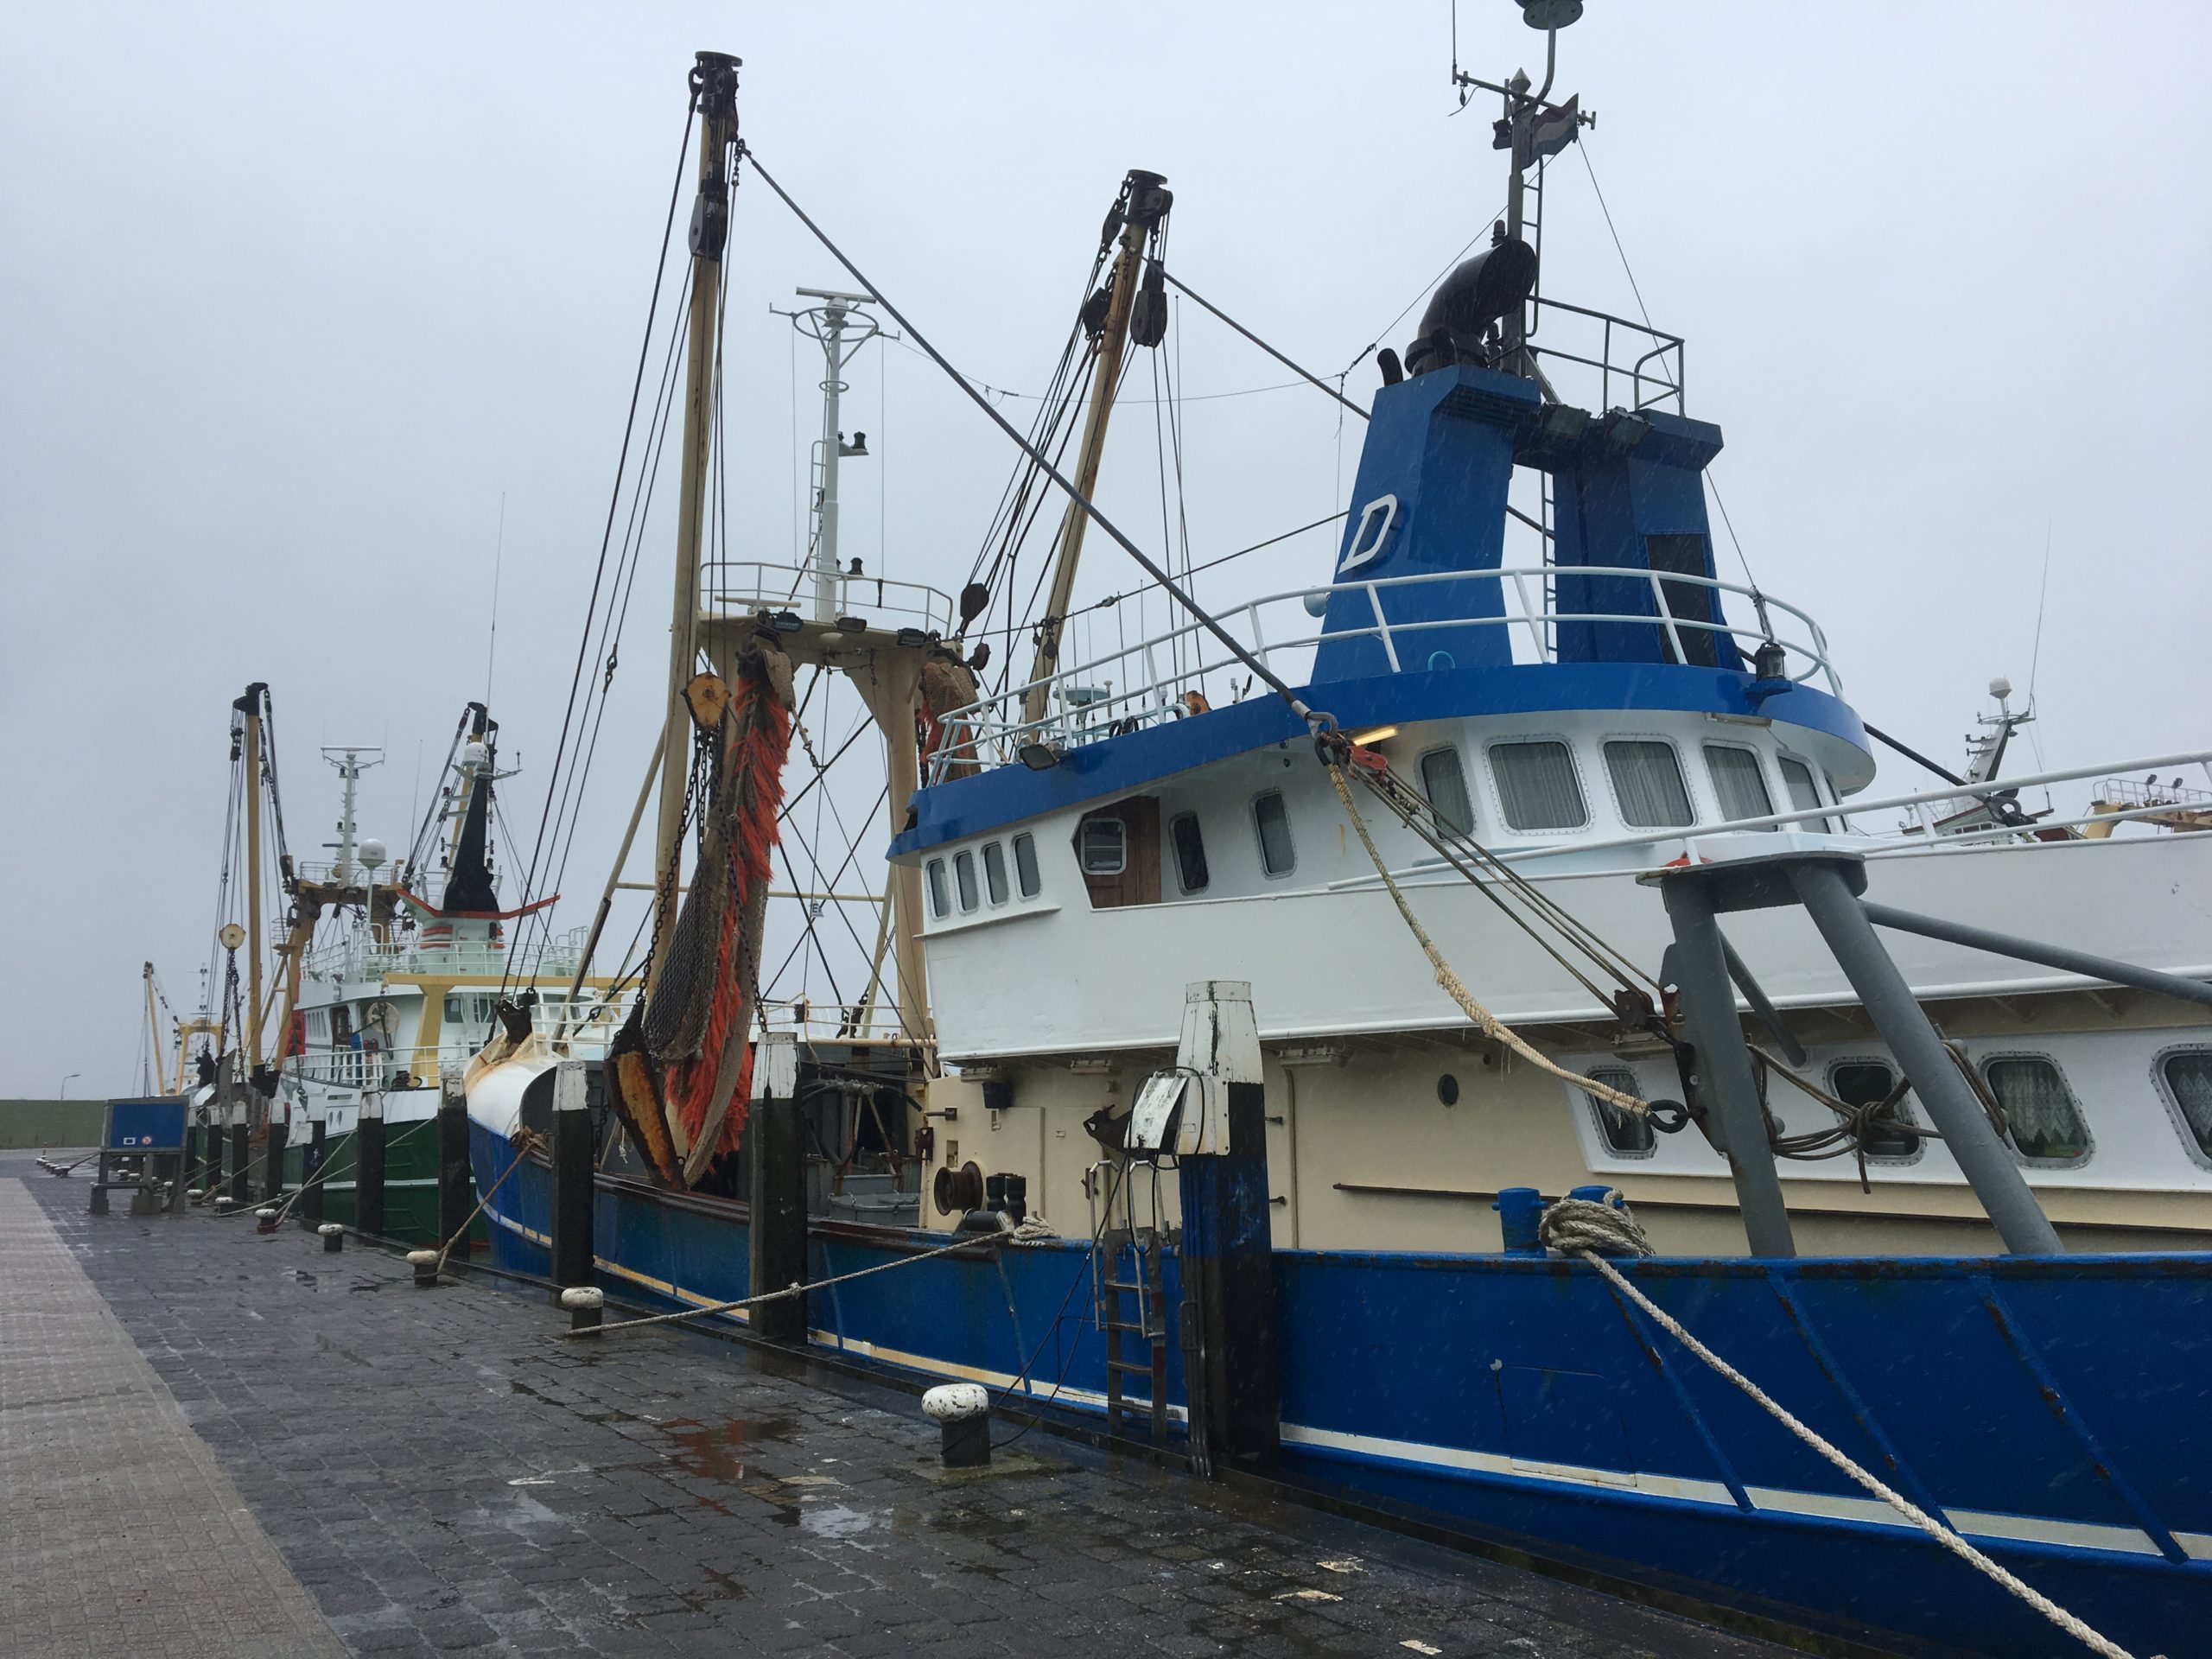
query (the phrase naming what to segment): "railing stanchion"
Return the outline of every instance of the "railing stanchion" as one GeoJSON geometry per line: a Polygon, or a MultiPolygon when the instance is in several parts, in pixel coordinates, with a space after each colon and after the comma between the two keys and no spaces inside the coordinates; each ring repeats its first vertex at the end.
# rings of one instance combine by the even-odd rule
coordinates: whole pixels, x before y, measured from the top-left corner
{"type": "Polygon", "coordinates": [[[1376,582],[1370,581],[1363,584],[1369,599],[1376,620],[1377,632],[1384,648],[1389,670],[1393,674],[1402,671],[1391,629],[1380,602],[1379,590],[1376,582]]]}

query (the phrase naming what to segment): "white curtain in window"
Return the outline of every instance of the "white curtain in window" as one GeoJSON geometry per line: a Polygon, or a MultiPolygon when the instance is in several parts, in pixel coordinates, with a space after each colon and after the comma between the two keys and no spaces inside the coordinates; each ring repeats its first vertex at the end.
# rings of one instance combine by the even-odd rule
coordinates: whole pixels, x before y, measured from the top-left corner
{"type": "Polygon", "coordinates": [[[1587,821],[1587,813],[1567,746],[1556,741],[1492,744],[1488,753],[1506,821],[1516,830],[1541,830],[1579,828],[1587,821]]]}
{"type": "Polygon", "coordinates": [[[1606,742],[1603,752],[1625,823],[1632,827],[1675,827],[1693,824],[1694,818],[1674,747],[1662,741],[1624,740],[1606,742]]]}
{"type": "Polygon", "coordinates": [[[2200,1150],[2212,1156],[2212,1051],[2193,1051],[2170,1055],[2164,1063],[2164,1074],[2174,1099],[2200,1150]]]}
{"type": "Polygon", "coordinates": [[[2040,1160],[2071,1160],[2083,1156],[2088,1150],[2088,1134],[2072,1096],[2054,1064],[2037,1058],[1992,1059],[1985,1074],[2005,1115],[2015,1147],[2027,1159],[2040,1160]]]}
{"type": "Polygon", "coordinates": [[[1769,816],[1775,810],[1757,756],[1752,751],[1734,746],[1708,744],[1705,749],[1710,775],[1725,819],[1731,821],[1769,816]]]}

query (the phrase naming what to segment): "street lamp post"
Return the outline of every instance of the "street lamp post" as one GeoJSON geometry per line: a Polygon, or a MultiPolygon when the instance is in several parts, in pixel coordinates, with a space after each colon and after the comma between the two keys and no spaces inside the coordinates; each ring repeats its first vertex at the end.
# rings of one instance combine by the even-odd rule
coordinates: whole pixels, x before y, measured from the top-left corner
{"type": "Polygon", "coordinates": [[[80,1072],[69,1074],[61,1080],[59,1098],[67,1099],[67,1088],[69,1082],[80,1077],[84,1074],[80,1072]]]}

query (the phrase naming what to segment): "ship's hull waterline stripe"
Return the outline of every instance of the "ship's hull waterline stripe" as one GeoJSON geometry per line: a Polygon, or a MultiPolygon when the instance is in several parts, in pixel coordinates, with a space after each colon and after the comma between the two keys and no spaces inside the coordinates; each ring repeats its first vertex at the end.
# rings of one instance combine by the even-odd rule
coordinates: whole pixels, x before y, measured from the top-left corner
{"type": "MultiPolygon", "coordinates": [[[[1527,1461],[1497,1453],[1370,1436],[1284,1423],[1281,1435],[1285,1442],[1440,1471],[1457,1471],[1676,1499],[1741,1512],[1728,1488],[1719,1483],[1649,1473],[1527,1461]]],[[[2149,1535],[2137,1528],[1948,1508],[1942,1516],[1962,1535],[2157,1557],[2162,1554],[2149,1535]]],[[[1747,1485],[1745,1491],[1756,1510],[1915,1530],[1910,1522],[1885,1503],[1870,1498],[1747,1485]]],[[[2212,1536],[2176,1533],[2176,1539],[2191,1559],[2212,1560],[2212,1536]]]]}

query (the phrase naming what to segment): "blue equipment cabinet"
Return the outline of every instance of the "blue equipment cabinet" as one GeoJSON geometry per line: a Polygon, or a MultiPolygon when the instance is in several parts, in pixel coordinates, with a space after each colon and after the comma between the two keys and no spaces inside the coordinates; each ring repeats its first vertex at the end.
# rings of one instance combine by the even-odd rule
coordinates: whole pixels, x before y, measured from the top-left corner
{"type": "Polygon", "coordinates": [[[126,1187],[133,1192],[131,1213],[141,1216],[156,1213],[160,1207],[160,1188],[166,1180],[173,1200],[181,1198],[188,1097],[178,1096],[109,1101],[106,1109],[95,1178],[92,1186],[90,1213],[108,1214],[108,1190],[126,1187]]]}

